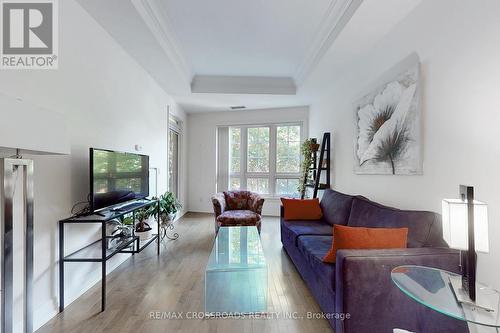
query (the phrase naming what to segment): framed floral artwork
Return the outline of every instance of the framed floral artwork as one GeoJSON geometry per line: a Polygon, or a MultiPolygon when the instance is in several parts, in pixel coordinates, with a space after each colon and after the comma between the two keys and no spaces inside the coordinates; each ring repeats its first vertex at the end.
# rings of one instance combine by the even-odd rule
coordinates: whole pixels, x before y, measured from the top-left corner
{"type": "Polygon", "coordinates": [[[355,173],[360,174],[418,175],[422,173],[421,115],[420,96],[420,67],[417,55],[412,55],[390,70],[369,93],[362,96],[355,104],[356,133],[355,152],[355,173]]]}

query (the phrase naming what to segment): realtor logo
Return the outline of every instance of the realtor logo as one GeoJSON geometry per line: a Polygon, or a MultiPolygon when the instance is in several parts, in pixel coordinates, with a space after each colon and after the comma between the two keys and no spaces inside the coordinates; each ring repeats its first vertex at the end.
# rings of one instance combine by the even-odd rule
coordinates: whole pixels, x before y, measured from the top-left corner
{"type": "Polygon", "coordinates": [[[58,64],[58,24],[57,0],[0,0],[1,8],[1,12],[0,16],[2,20],[1,29],[1,59],[0,68],[5,69],[56,69],[58,64]]]}

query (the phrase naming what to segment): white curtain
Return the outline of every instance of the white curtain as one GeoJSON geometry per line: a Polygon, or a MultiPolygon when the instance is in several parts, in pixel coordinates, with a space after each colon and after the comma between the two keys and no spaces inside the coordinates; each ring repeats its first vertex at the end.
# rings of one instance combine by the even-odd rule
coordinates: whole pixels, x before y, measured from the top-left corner
{"type": "Polygon", "coordinates": [[[217,171],[216,188],[217,192],[225,191],[228,189],[229,173],[229,127],[217,127],[217,171]]]}

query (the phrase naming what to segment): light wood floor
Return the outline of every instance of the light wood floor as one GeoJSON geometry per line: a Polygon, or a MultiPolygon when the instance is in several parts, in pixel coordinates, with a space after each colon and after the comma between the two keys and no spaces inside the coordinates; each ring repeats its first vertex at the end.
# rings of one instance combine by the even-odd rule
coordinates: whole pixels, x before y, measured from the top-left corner
{"type": "MultiPolygon", "coordinates": [[[[37,331],[39,333],[75,332],[89,333],[102,332],[265,332],[332,332],[327,321],[322,319],[259,319],[255,318],[235,319],[172,319],[158,320],[150,319],[150,312],[155,311],[196,312],[203,312],[204,271],[214,238],[213,218],[212,214],[189,213],[178,221],[177,230],[181,237],[175,241],[166,241],[162,246],[162,255],[157,258],[154,245],[127,260],[108,276],[107,293],[107,310],[100,314],[100,283],[95,286],[66,308],[64,312],[58,315],[37,331]]],[[[279,218],[265,217],[261,237],[268,266],[269,289],[268,300],[270,312],[276,312],[280,315],[296,312],[298,316],[307,317],[307,312],[319,312],[320,310],[295,268],[281,246],[279,231],[279,218]]]]}

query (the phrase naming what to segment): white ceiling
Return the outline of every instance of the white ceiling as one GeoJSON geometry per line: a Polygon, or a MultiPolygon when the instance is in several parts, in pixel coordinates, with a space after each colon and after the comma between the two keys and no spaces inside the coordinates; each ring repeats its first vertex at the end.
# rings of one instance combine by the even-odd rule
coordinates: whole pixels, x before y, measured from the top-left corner
{"type": "MultiPolygon", "coordinates": [[[[244,105],[252,109],[309,105],[316,96],[317,91],[325,87],[356,57],[368,52],[373,45],[411,11],[421,0],[209,0],[77,0],[144,69],[188,112],[198,112],[228,110],[231,105],[244,105]],[[282,82],[295,82],[297,94],[283,95],[276,92],[284,89],[272,89],[268,92],[255,94],[255,89],[244,94],[221,93],[234,82],[241,81],[246,76],[250,77],[246,86],[259,82],[271,86],[277,77],[283,78],[282,82]],[[206,88],[210,93],[191,93],[191,84],[198,76],[208,78],[205,82],[220,82],[224,77],[238,76],[237,80],[226,80],[225,89],[218,92],[217,86],[206,88]],[[260,81],[251,81],[258,76],[260,81]]],[[[238,92],[245,88],[243,83],[239,89],[231,89],[238,92]]]]}
{"type": "Polygon", "coordinates": [[[187,60],[195,74],[204,75],[293,77],[298,67],[304,60],[314,38],[318,33],[322,19],[328,11],[332,0],[315,0],[311,1],[295,0],[214,0],[207,1],[193,0],[160,0],[161,15],[175,34],[187,60]]]}

